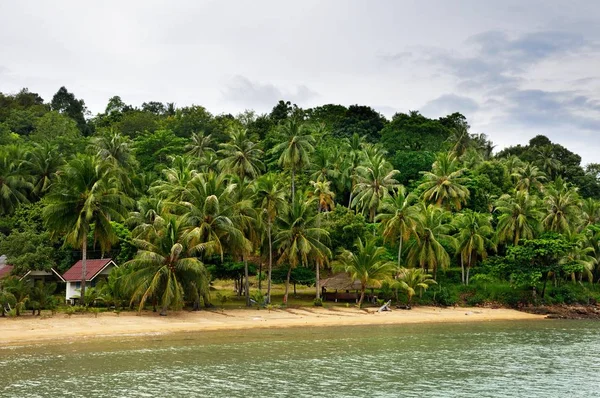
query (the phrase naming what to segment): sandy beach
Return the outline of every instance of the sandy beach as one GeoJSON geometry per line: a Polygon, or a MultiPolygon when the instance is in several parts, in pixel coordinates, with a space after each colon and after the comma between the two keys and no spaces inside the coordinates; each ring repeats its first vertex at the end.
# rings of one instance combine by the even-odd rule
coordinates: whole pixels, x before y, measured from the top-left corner
{"type": "Polygon", "coordinates": [[[452,308],[418,307],[411,310],[397,310],[379,313],[372,309],[366,311],[353,308],[337,308],[331,309],[308,307],[307,308],[281,309],[271,311],[246,309],[221,311],[217,310],[193,312],[172,312],[166,318],[150,312],[139,315],[135,313],[104,313],[97,316],[90,314],[71,315],[57,314],[52,317],[36,317],[26,316],[16,319],[0,318],[0,343],[3,345],[33,342],[57,342],[75,339],[82,337],[95,338],[154,333],[194,332],[259,328],[269,328],[365,325],[377,325],[442,322],[473,322],[507,320],[531,320],[544,319],[544,315],[535,315],[508,309],[470,308],[452,308]]]}

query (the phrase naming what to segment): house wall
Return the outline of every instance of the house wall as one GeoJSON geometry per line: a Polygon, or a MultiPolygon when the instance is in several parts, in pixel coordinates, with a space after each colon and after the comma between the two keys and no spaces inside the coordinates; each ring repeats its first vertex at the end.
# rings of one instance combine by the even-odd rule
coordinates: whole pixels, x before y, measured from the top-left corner
{"type": "MultiPolygon", "coordinates": [[[[80,282],[66,282],[66,292],[65,297],[66,301],[71,301],[75,297],[79,298],[80,294],[80,282]]],[[[107,277],[110,271],[115,267],[111,264],[98,274],[93,280],[86,283],[86,287],[94,287],[96,282],[100,279],[107,277]]]]}

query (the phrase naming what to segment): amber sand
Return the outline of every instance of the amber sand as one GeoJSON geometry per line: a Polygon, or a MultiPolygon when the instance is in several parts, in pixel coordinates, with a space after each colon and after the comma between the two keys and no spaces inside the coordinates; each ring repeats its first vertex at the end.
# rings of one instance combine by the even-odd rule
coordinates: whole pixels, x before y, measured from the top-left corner
{"type": "Polygon", "coordinates": [[[164,318],[150,311],[139,314],[131,312],[117,314],[111,313],[102,313],[96,317],[92,314],[83,314],[68,316],[64,314],[57,314],[51,317],[42,317],[24,316],[16,319],[0,318],[0,345],[10,345],[26,343],[57,342],[87,338],[152,334],[165,334],[179,332],[196,332],[261,328],[312,327],[366,325],[389,325],[442,322],[474,322],[508,320],[536,320],[546,318],[542,315],[530,314],[509,309],[471,308],[453,308],[417,307],[410,310],[396,310],[378,313],[376,309],[362,310],[354,308],[328,308],[305,307],[305,308],[268,310],[264,309],[216,310],[192,312],[173,312],[164,318]]]}

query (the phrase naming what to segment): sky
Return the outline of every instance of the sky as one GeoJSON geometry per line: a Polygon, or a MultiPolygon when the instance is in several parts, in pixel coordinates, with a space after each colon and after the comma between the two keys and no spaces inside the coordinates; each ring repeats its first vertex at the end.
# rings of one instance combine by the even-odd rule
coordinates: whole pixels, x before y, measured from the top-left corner
{"type": "Polygon", "coordinates": [[[202,105],[214,114],[240,112],[248,108],[267,113],[281,98],[308,107],[329,103],[370,105],[390,119],[397,112],[416,110],[431,118],[458,111],[468,118],[473,133],[486,133],[499,148],[522,143],[541,133],[582,156],[584,164],[600,161],[600,1],[481,1],[311,0],[293,1],[157,1],[27,1],[0,2],[0,92],[15,93],[25,86],[48,101],[61,85],[84,100],[93,115],[104,110],[109,98],[118,94],[126,103],[138,106],[147,101],[175,102],[177,106],[202,105]]]}

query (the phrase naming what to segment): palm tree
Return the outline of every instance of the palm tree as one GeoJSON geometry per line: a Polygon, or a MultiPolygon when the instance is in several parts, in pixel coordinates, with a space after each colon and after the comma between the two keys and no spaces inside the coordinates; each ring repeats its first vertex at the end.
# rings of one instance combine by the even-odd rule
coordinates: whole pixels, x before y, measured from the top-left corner
{"type": "Polygon", "coordinates": [[[111,130],[107,133],[92,138],[90,146],[91,151],[101,159],[105,160],[124,170],[130,170],[134,168],[137,163],[133,154],[133,143],[129,137],[120,134],[119,132],[111,130]]]}
{"type": "Polygon", "coordinates": [[[186,291],[192,291],[201,294],[208,289],[208,274],[202,262],[193,254],[194,248],[190,246],[186,234],[186,226],[181,219],[174,217],[168,217],[161,227],[157,229],[157,233],[152,235],[145,239],[134,239],[134,244],[139,248],[136,257],[125,264],[133,269],[127,277],[126,284],[132,292],[131,303],[138,302],[140,312],[149,298],[156,298],[159,302],[161,309],[160,315],[166,315],[169,307],[177,309],[183,307],[186,291]]]}
{"type": "Polygon", "coordinates": [[[572,248],[559,260],[559,264],[567,267],[573,270],[571,277],[573,281],[576,281],[576,272],[579,276],[579,281],[581,281],[584,273],[591,284],[594,278],[593,273],[598,260],[595,256],[594,245],[588,245],[587,237],[583,234],[572,233],[568,233],[564,235],[572,244],[572,248]]]}
{"type": "Polygon", "coordinates": [[[546,145],[539,147],[535,147],[534,151],[536,155],[536,159],[535,163],[551,178],[556,178],[563,169],[563,165],[559,160],[555,158],[553,147],[550,145],[546,145]]]}
{"type": "Polygon", "coordinates": [[[544,200],[546,207],[546,215],[542,221],[545,228],[549,231],[565,234],[574,229],[581,213],[581,202],[575,189],[568,187],[566,183],[559,177],[555,182],[548,187],[544,200]]]}
{"type": "Polygon", "coordinates": [[[235,187],[232,197],[232,220],[235,226],[241,233],[244,238],[237,241],[233,241],[228,244],[231,251],[240,253],[244,264],[245,288],[246,306],[251,306],[249,287],[249,273],[248,258],[252,253],[256,244],[259,240],[259,228],[260,220],[253,205],[253,200],[255,192],[253,183],[249,183],[248,180],[243,177],[234,176],[231,182],[235,187]]]}
{"type": "Polygon", "coordinates": [[[421,223],[417,224],[416,234],[416,238],[409,243],[408,262],[413,267],[419,266],[425,270],[425,273],[429,273],[430,267],[433,271],[434,279],[436,279],[437,271],[440,267],[444,269],[448,267],[450,263],[450,257],[443,244],[452,247],[456,246],[455,239],[448,234],[451,226],[447,223],[448,213],[438,206],[422,204],[420,205],[421,223]]]}
{"type": "Polygon", "coordinates": [[[357,169],[357,182],[353,191],[355,195],[351,206],[360,208],[362,212],[369,215],[370,222],[374,222],[377,210],[380,206],[384,198],[388,196],[390,191],[399,186],[398,181],[394,178],[400,172],[392,168],[391,164],[385,160],[381,154],[377,154],[369,158],[367,166],[359,166],[357,169]]]}
{"type": "Polygon", "coordinates": [[[81,297],[85,297],[85,284],[87,272],[87,238],[94,224],[93,233],[94,242],[99,243],[103,253],[109,250],[110,245],[118,240],[110,221],[121,221],[127,213],[127,206],[130,200],[122,194],[117,180],[112,174],[113,169],[109,164],[89,155],[79,155],[66,164],[59,174],[57,182],[47,197],[46,205],[42,212],[47,227],[54,236],[60,233],[65,233],[65,243],[82,249],[82,268],[81,297]]]}
{"type": "Polygon", "coordinates": [[[383,281],[391,278],[395,265],[386,259],[386,252],[385,247],[377,247],[374,239],[367,240],[364,244],[360,238],[356,241],[356,253],[345,249],[339,256],[337,261],[334,265],[336,269],[348,273],[352,280],[359,280],[361,284],[361,291],[358,306],[360,308],[364,299],[366,289],[368,285],[380,286],[383,281]]]}
{"type": "Polygon", "coordinates": [[[30,300],[31,286],[28,280],[20,279],[21,278],[14,276],[5,279],[2,283],[3,290],[8,294],[6,298],[8,302],[13,302],[15,310],[17,316],[20,316],[21,312],[29,301],[30,300]]]}
{"type": "Polygon", "coordinates": [[[452,145],[452,150],[453,155],[459,158],[471,147],[471,137],[468,131],[468,125],[461,125],[454,128],[450,129],[450,135],[447,141],[452,145]]]}
{"type": "Polygon", "coordinates": [[[271,173],[262,177],[257,180],[255,200],[257,207],[263,210],[258,212],[263,218],[266,223],[267,229],[268,248],[269,254],[269,260],[267,282],[267,303],[271,304],[271,290],[273,255],[273,244],[272,240],[273,228],[273,224],[278,215],[286,211],[287,203],[285,194],[278,183],[277,177],[271,173]]]}
{"type": "Polygon", "coordinates": [[[171,159],[171,166],[162,170],[163,179],[156,182],[149,190],[149,192],[161,198],[168,198],[175,203],[181,200],[181,196],[190,182],[198,173],[194,166],[193,160],[186,156],[176,156],[171,159]]]}
{"type": "Polygon", "coordinates": [[[157,221],[166,213],[164,200],[153,197],[144,197],[137,201],[136,206],[136,210],[129,213],[129,216],[126,221],[126,224],[131,228],[132,236],[138,238],[142,238],[153,231],[157,221]]]}
{"type": "Polygon", "coordinates": [[[320,213],[324,211],[326,212],[330,211],[334,208],[335,204],[334,202],[335,194],[330,188],[331,182],[326,180],[319,181],[311,181],[310,183],[313,189],[309,193],[309,198],[314,198],[318,203],[318,212],[320,213]]]}
{"type": "Polygon", "coordinates": [[[298,118],[292,117],[287,120],[281,127],[281,132],[283,136],[282,142],[273,148],[273,153],[280,153],[278,164],[282,167],[290,169],[291,173],[291,201],[295,204],[295,179],[296,171],[300,171],[304,167],[310,164],[310,154],[315,150],[313,145],[315,141],[304,122],[298,118]]]}
{"type": "Polygon", "coordinates": [[[546,179],[546,175],[536,166],[528,163],[521,168],[517,169],[512,175],[517,181],[516,189],[520,191],[531,192],[531,189],[534,188],[541,192],[543,189],[543,184],[546,179]]]}
{"type": "Polygon", "coordinates": [[[0,149],[0,215],[7,215],[13,212],[19,203],[28,203],[27,194],[34,186],[24,177],[22,163],[22,159],[14,156],[16,152],[11,150],[11,148],[0,149]]]}
{"type": "Polygon", "coordinates": [[[41,315],[41,309],[53,309],[55,305],[53,294],[56,291],[57,285],[56,283],[45,283],[39,280],[35,282],[35,283],[31,291],[30,298],[30,304],[33,309],[33,313],[37,309],[37,316],[41,315]]]}
{"type": "Polygon", "coordinates": [[[233,221],[233,195],[236,185],[231,183],[226,175],[222,174],[218,176],[212,173],[196,175],[187,185],[181,196],[180,202],[176,204],[176,212],[181,214],[189,228],[188,237],[196,250],[204,255],[219,254],[222,260],[227,247],[242,247],[245,238],[233,221]]]}
{"type": "Polygon", "coordinates": [[[542,214],[538,207],[538,202],[535,196],[529,195],[528,191],[517,191],[514,196],[506,194],[502,195],[498,200],[496,204],[496,210],[499,214],[497,228],[496,226],[497,240],[500,243],[512,242],[516,247],[521,239],[533,239],[539,230],[540,225],[540,221],[542,214]]]}
{"type": "Polygon", "coordinates": [[[495,245],[491,238],[493,235],[494,231],[491,225],[491,215],[478,213],[474,212],[470,210],[466,210],[455,219],[455,225],[458,232],[457,237],[458,250],[461,260],[462,278],[463,284],[469,285],[469,271],[476,263],[478,256],[483,260],[487,257],[487,249],[495,249],[495,245]],[[466,275],[465,272],[465,262],[466,264],[466,275]]]}
{"type": "Polygon", "coordinates": [[[581,227],[582,229],[595,224],[600,223],[600,202],[592,198],[586,198],[582,203],[581,212],[582,210],[581,227]]]}
{"type": "Polygon", "coordinates": [[[308,266],[310,262],[315,262],[317,275],[316,280],[316,295],[320,298],[319,273],[320,264],[324,263],[331,255],[330,249],[324,243],[329,239],[329,235],[327,231],[318,227],[317,215],[311,212],[309,205],[300,198],[296,198],[296,201],[284,212],[278,216],[279,229],[275,237],[274,244],[278,251],[279,255],[278,264],[288,264],[288,270],[285,287],[284,303],[287,303],[290,276],[292,269],[300,265],[304,266],[308,266]]]}
{"type": "Polygon", "coordinates": [[[425,201],[433,203],[439,206],[444,206],[447,210],[452,206],[458,210],[461,210],[461,205],[467,201],[469,197],[469,190],[463,185],[468,182],[468,178],[462,176],[467,169],[461,168],[458,160],[453,154],[447,153],[442,153],[437,156],[430,172],[423,172],[425,181],[419,187],[423,192],[422,196],[425,201]]]}
{"type": "Polygon", "coordinates": [[[407,305],[410,307],[413,297],[419,288],[421,292],[427,290],[430,285],[437,283],[430,274],[425,273],[421,268],[400,268],[397,272],[397,279],[393,286],[406,291],[407,297],[407,305]]]}
{"type": "Polygon", "coordinates": [[[376,217],[376,221],[381,222],[382,234],[385,240],[394,243],[397,239],[398,243],[398,268],[401,264],[402,250],[403,242],[406,242],[411,236],[416,235],[416,228],[420,221],[420,216],[417,208],[411,205],[416,196],[407,193],[405,187],[400,185],[395,195],[384,198],[379,215],[376,217]]]}
{"type": "Polygon", "coordinates": [[[349,177],[350,183],[350,194],[348,204],[348,208],[350,208],[352,203],[352,197],[356,182],[357,178],[357,169],[361,162],[363,154],[362,151],[365,140],[356,133],[355,132],[348,142],[347,147],[348,151],[344,160],[349,177]]]}
{"type": "Polygon", "coordinates": [[[213,143],[212,134],[205,135],[204,132],[199,132],[197,133],[193,133],[191,137],[191,143],[186,146],[187,152],[188,155],[193,156],[197,158],[202,158],[209,154],[211,154],[215,152],[213,148],[212,149],[213,143]]]}
{"type": "Polygon", "coordinates": [[[234,174],[241,178],[247,177],[254,178],[264,169],[264,163],[260,160],[263,156],[263,151],[258,148],[256,144],[249,139],[247,130],[243,129],[237,129],[232,131],[228,134],[230,138],[229,142],[221,144],[218,153],[222,158],[218,163],[221,170],[234,174]]]}
{"type": "Polygon", "coordinates": [[[65,164],[62,154],[58,151],[58,147],[47,142],[40,144],[36,144],[26,155],[26,159],[23,165],[29,174],[34,177],[33,184],[33,194],[39,198],[48,192],[49,188],[56,178],[56,173],[61,165],[65,164]]]}

